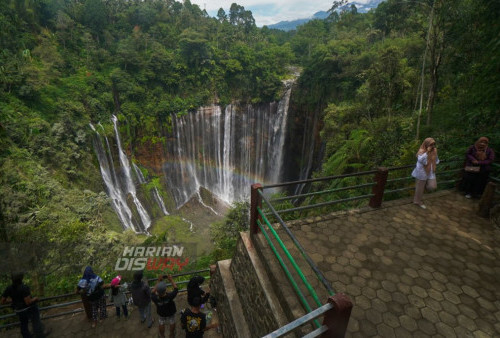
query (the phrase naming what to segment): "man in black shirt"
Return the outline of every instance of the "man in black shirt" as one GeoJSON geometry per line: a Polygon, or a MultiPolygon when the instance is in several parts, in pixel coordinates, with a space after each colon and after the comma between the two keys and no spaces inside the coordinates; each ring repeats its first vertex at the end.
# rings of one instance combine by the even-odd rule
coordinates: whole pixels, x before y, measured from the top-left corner
{"type": "Polygon", "coordinates": [[[204,281],[206,279],[203,277],[198,275],[191,278],[187,286],[188,302],[189,305],[192,305],[192,302],[195,297],[199,297],[200,299],[201,304],[202,304],[206,303],[210,296],[210,293],[208,292],[203,291],[200,286],[204,281]]]}
{"type": "Polygon", "coordinates": [[[200,297],[194,297],[192,300],[190,309],[185,309],[181,316],[181,324],[182,328],[186,331],[186,338],[203,338],[204,332],[209,329],[217,327],[216,323],[207,326],[206,314],[200,311],[201,301],[200,297]]]}
{"type": "Polygon", "coordinates": [[[172,292],[168,293],[167,290],[167,284],[161,280],[163,280],[163,276],[160,276],[158,280],[159,282],[155,287],[152,294],[151,299],[155,304],[157,308],[157,313],[159,317],[159,337],[165,337],[165,324],[168,323],[169,324],[170,336],[172,338],[175,336],[175,321],[176,305],[174,300],[178,292],[178,288],[171,275],[166,276],[174,289],[172,292]]]}
{"type": "Polygon", "coordinates": [[[8,286],[3,293],[0,302],[2,304],[8,303],[8,299],[10,299],[13,308],[19,317],[21,326],[21,333],[24,338],[32,337],[28,327],[29,320],[32,320],[33,329],[36,337],[45,337],[42,324],[40,318],[38,306],[36,304],[38,297],[32,297],[30,291],[29,287],[22,282],[24,277],[22,273],[12,274],[12,285],[8,286]]]}

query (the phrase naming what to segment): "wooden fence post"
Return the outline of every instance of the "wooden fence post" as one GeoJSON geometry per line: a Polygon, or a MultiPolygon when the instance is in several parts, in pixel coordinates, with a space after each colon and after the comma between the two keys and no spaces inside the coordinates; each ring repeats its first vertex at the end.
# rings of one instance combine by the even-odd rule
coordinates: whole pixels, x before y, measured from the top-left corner
{"type": "Polygon", "coordinates": [[[375,175],[375,184],[372,189],[372,194],[374,194],[374,196],[370,198],[369,205],[370,207],[377,208],[381,206],[383,198],[385,186],[387,181],[388,175],[388,169],[384,167],[379,167],[377,172],[375,175]]]}
{"type": "Polygon", "coordinates": [[[488,182],[483,193],[479,202],[478,208],[477,215],[481,217],[488,218],[490,213],[490,210],[493,205],[493,202],[496,188],[496,184],[493,182],[488,182]]]}
{"type": "Polygon", "coordinates": [[[217,270],[217,265],[214,264],[209,266],[210,272],[210,278],[212,279],[215,274],[217,270]]]}
{"type": "Polygon", "coordinates": [[[349,297],[342,293],[338,293],[328,298],[328,302],[335,306],[330,310],[326,312],[322,324],[328,326],[328,331],[321,335],[322,338],[343,338],[345,335],[353,305],[349,297]]]}
{"type": "Polygon", "coordinates": [[[262,208],[262,199],[260,195],[258,190],[262,188],[262,186],[260,183],[256,183],[251,186],[251,195],[250,218],[250,233],[253,234],[257,234],[260,230],[260,229],[257,223],[257,220],[261,218],[258,212],[257,207],[262,208]]]}

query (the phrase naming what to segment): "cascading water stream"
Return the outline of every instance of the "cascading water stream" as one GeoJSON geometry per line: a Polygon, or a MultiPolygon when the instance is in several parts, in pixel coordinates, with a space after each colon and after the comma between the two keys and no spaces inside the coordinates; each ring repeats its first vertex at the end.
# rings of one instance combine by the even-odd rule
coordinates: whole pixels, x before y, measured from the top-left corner
{"type": "Polygon", "coordinates": [[[116,140],[118,148],[118,151],[121,167],[124,175],[127,192],[131,195],[134,203],[136,207],[141,220],[144,227],[143,231],[147,230],[151,224],[151,220],[147,212],[137,197],[135,186],[132,179],[131,174],[131,168],[127,157],[122,148],[121,143],[120,136],[118,130],[117,124],[118,118],[113,114],[112,119],[114,126],[116,140]]]}
{"type": "Polygon", "coordinates": [[[272,156],[270,161],[277,164],[274,171],[271,173],[271,177],[270,181],[273,183],[278,183],[280,180],[282,174],[283,150],[286,137],[286,133],[288,113],[289,104],[291,93],[291,88],[292,82],[286,84],[288,89],[285,94],[283,98],[278,105],[278,117],[275,122],[273,133],[273,140],[272,145],[276,147],[274,150],[269,152],[273,155],[272,156]]]}
{"type": "MultiPolygon", "coordinates": [[[[169,215],[163,200],[157,188],[155,186],[152,191],[153,191],[153,196],[156,202],[164,215],[169,215]]],[[[146,184],[147,182],[142,172],[138,166],[134,163],[133,162],[133,167],[136,174],[136,176],[139,182],[139,184],[146,184]]]]}
{"type": "Polygon", "coordinates": [[[222,113],[220,106],[215,105],[204,107],[180,117],[172,116],[175,141],[172,151],[173,162],[165,173],[165,178],[174,197],[177,207],[180,207],[196,195],[202,186],[227,204],[248,199],[251,184],[257,182],[275,183],[280,181],[282,172],[283,152],[286,135],[287,120],[291,86],[287,86],[287,90],[279,103],[241,106],[228,105],[222,113]]]}
{"type": "Polygon", "coordinates": [[[155,187],[154,187],[153,191],[153,195],[155,199],[155,200],[159,206],[164,215],[169,215],[163,200],[157,188],[155,187]]]}
{"type": "Polygon", "coordinates": [[[119,186],[117,180],[113,167],[113,162],[108,160],[107,154],[103,147],[101,137],[97,130],[96,130],[92,124],[89,124],[91,128],[95,133],[94,142],[94,148],[96,151],[101,172],[105,185],[108,191],[108,196],[110,197],[112,206],[125,228],[130,228],[137,231],[132,221],[132,212],[128,206],[125,196],[119,186]]]}
{"type": "Polygon", "coordinates": [[[147,183],[145,178],[140,169],[135,163],[133,163],[133,167],[136,174],[136,176],[139,182],[139,184],[143,184],[147,183]]]}
{"type": "MultiPolygon", "coordinates": [[[[162,135],[170,142],[165,143],[166,148],[163,153],[167,155],[162,167],[167,189],[173,198],[178,209],[193,198],[197,198],[201,205],[218,214],[216,210],[204,203],[200,193],[202,188],[207,190],[220,200],[228,204],[238,201],[248,200],[251,184],[258,182],[268,184],[281,182],[283,174],[283,167],[291,87],[291,83],[284,83],[287,89],[279,102],[275,103],[250,105],[227,105],[224,110],[218,105],[206,106],[182,116],[172,116],[172,134],[162,135]]],[[[119,166],[114,167],[111,148],[107,138],[102,136],[91,126],[96,135],[95,146],[103,178],[115,209],[124,227],[133,229],[137,232],[146,232],[151,224],[151,217],[137,196],[136,184],[144,185],[148,183],[138,165],[129,160],[123,150],[118,128],[118,118],[113,115],[111,119],[113,123],[119,166]],[[104,150],[104,141],[108,151],[104,150]]],[[[164,215],[169,215],[158,189],[154,187],[150,193],[164,215]]]]}

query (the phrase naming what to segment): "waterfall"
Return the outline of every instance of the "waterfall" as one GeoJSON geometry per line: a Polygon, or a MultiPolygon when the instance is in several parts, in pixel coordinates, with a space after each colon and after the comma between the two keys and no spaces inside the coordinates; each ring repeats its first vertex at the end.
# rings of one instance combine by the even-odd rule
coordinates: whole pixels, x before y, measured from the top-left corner
{"type": "Polygon", "coordinates": [[[153,195],[155,199],[155,200],[159,206],[164,215],[169,215],[163,200],[156,187],[154,187],[153,191],[153,195]]]}
{"type": "MultiPolygon", "coordinates": [[[[169,215],[163,200],[157,188],[155,186],[152,191],[154,199],[160,208],[163,214],[165,215],[169,215]]],[[[133,167],[136,174],[136,176],[139,182],[139,184],[145,184],[147,183],[146,179],[143,174],[139,167],[134,163],[133,162],[133,167]]]]}
{"type": "Polygon", "coordinates": [[[289,104],[291,92],[291,81],[287,85],[288,89],[285,94],[283,99],[279,102],[278,109],[278,118],[276,118],[275,123],[273,127],[273,131],[272,135],[273,141],[271,145],[272,149],[269,153],[272,155],[270,159],[271,163],[276,163],[276,170],[271,173],[271,182],[276,183],[280,181],[282,170],[283,155],[284,153],[283,149],[286,136],[286,130],[289,104]]]}
{"type": "MultiPolygon", "coordinates": [[[[94,148],[97,155],[101,173],[103,179],[113,208],[117,214],[121,223],[122,223],[125,228],[130,228],[137,232],[137,230],[132,220],[132,212],[129,207],[126,200],[126,196],[120,188],[114,169],[112,158],[110,156],[112,152],[106,152],[103,146],[100,134],[97,131],[91,123],[90,125],[91,129],[95,132],[95,136],[93,140],[94,148]]],[[[109,150],[109,144],[106,137],[105,139],[109,150]]]]}
{"type": "Polygon", "coordinates": [[[134,163],[133,162],[133,167],[136,174],[136,176],[139,182],[139,184],[145,184],[146,182],[146,180],[139,167],[134,163]]]}
{"type": "Polygon", "coordinates": [[[118,148],[118,152],[122,171],[124,175],[124,179],[126,187],[126,192],[131,195],[134,203],[136,207],[144,228],[140,230],[144,231],[148,229],[151,224],[151,220],[147,212],[137,197],[135,186],[131,174],[131,168],[127,157],[122,148],[121,143],[120,136],[118,131],[117,122],[118,121],[117,117],[113,114],[112,119],[114,127],[116,140],[118,148]]]}
{"type": "Polygon", "coordinates": [[[251,184],[256,182],[269,183],[276,183],[280,181],[282,172],[283,151],[286,134],[288,111],[291,87],[289,86],[279,103],[239,106],[230,104],[222,111],[221,107],[216,105],[205,107],[179,117],[173,116],[173,133],[175,140],[171,152],[174,159],[164,166],[165,178],[174,197],[177,207],[181,206],[196,195],[201,187],[207,189],[227,204],[248,199],[251,184]]]}
{"type": "MultiPolygon", "coordinates": [[[[301,168],[299,175],[298,180],[306,180],[309,176],[310,171],[311,173],[313,163],[314,145],[314,135],[313,131],[317,129],[318,120],[317,116],[319,111],[316,111],[313,116],[311,122],[311,118],[307,118],[304,125],[304,137],[303,139],[301,153],[305,163],[301,168]]],[[[306,184],[303,183],[296,186],[295,189],[294,194],[297,195],[301,194],[306,184]]]]}
{"type": "MultiPolygon", "coordinates": [[[[161,162],[167,188],[178,209],[192,198],[197,198],[201,205],[217,214],[216,210],[203,202],[200,193],[201,188],[208,190],[220,200],[228,204],[249,199],[251,184],[258,182],[265,184],[279,183],[283,176],[284,149],[287,135],[288,113],[291,90],[291,83],[286,83],[286,89],[280,101],[266,104],[252,104],[244,105],[230,104],[223,108],[217,105],[207,106],[180,116],[173,115],[171,134],[164,135],[168,141],[163,153],[167,157],[161,162]]],[[[137,196],[136,185],[148,184],[148,178],[143,175],[139,165],[129,159],[123,149],[118,127],[118,118],[113,114],[112,120],[116,145],[114,149],[116,161],[112,157],[113,152],[107,137],[103,136],[90,124],[95,136],[94,143],[103,179],[114,209],[125,228],[130,228],[137,232],[147,232],[151,224],[151,217],[137,196]]],[[[164,215],[169,215],[158,189],[154,187],[150,193],[164,215]]]]}

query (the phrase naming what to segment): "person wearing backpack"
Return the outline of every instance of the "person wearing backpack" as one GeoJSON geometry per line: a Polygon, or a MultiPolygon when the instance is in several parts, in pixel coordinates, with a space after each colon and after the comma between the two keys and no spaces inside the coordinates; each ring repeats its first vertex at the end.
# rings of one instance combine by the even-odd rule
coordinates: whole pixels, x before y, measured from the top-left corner
{"type": "Polygon", "coordinates": [[[31,294],[30,289],[23,281],[24,273],[15,273],[11,275],[12,280],[12,284],[6,288],[1,297],[0,303],[4,304],[8,303],[8,299],[10,299],[13,308],[20,320],[21,332],[23,338],[30,338],[32,336],[29,330],[29,321],[31,320],[36,338],[43,338],[48,333],[44,333],[42,324],[40,318],[39,310],[37,305],[38,297],[32,297],[31,294]]]}
{"type": "Polygon", "coordinates": [[[143,280],[143,271],[136,271],[134,274],[134,280],[131,284],[131,292],[134,306],[135,305],[138,307],[141,318],[141,323],[143,323],[147,320],[148,324],[148,328],[151,328],[154,322],[151,312],[151,291],[147,281],[143,280]]]}
{"type": "Polygon", "coordinates": [[[176,284],[171,275],[166,276],[170,282],[173,288],[173,291],[169,293],[167,291],[167,284],[163,280],[164,276],[160,276],[158,279],[159,283],[154,287],[152,295],[152,300],[155,304],[157,308],[157,313],[159,317],[159,337],[165,338],[165,323],[169,324],[170,338],[175,338],[175,321],[176,305],[174,300],[178,293],[178,288],[176,284]]]}
{"type": "Polygon", "coordinates": [[[92,317],[92,328],[96,327],[98,319],[102,320],[107,318],[106,303],[104,288],[105,287],[102,278],[95,274],[90,266],[86,266],[82,279],[87,280],[87,286],[86,291],[87,299],[90,301],[92,317]]]}
{"type": "Polygon", "coordinates": [[[87,290],[87,280],[86,280],[82,278],[78,283],[76,289],[75,293],[80,294],[82,301],[82,302],[86,316],[88,322],[92,322],[92,313],[91,304],[89,300],[88,301],[87,290]]]}

